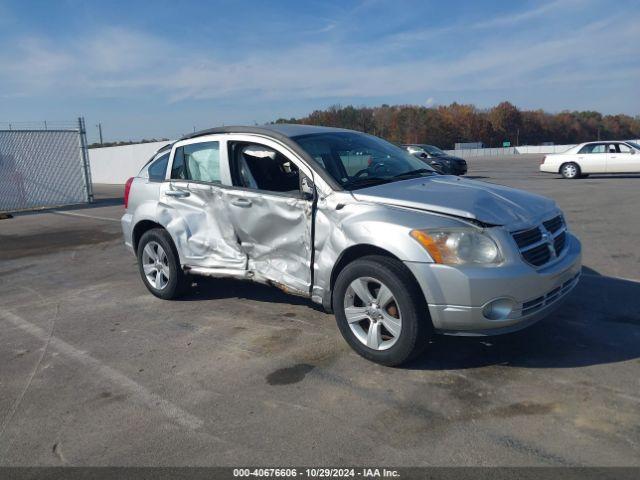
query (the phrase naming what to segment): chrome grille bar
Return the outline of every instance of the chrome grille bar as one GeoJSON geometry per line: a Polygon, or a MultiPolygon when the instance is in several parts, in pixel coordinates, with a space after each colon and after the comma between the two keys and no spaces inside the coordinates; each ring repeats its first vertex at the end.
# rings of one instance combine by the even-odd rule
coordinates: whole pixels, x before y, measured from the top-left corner
{"type": "Polygon", "coordinates": [[[562,214],[545,221],[539,226],[515,232],[512,235],[520,251],[521,255],[526,262],[536,267],[542,267],[559,256],[566,246],[566,233],[567,229],[562,214]]]}

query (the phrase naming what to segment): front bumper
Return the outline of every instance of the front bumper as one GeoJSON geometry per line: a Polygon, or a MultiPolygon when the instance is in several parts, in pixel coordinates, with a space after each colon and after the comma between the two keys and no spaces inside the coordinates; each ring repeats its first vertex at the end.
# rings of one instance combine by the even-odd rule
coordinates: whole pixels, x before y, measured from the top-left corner
{"type": "Polygon", "coordinates": [[[452,169],[454,175],[465,175],[467,172],[467,164],[465,163],[459,162],[461,163],[456,164],[452,169]]]}
{"type": "Polygon", "coordinates": [[[560,259],[551,265],[537,270],[523,262],[507,266],[489,267],[455,267],[431,263],[405,262],[418,281],[428,303],[429,312],[435,328],[438,332],[459,335],[489,335],[506,333],[524,328],[547,316],[558,307],[569,292],[577,285],[581,270],[581,245],[577,238],[567,233],[567,249],[560,259]],[[499,299],[510,300],[514,307],[508,315],[499,319],[492,319],[485,317],[485,307],[491,302],[499,299]]]}

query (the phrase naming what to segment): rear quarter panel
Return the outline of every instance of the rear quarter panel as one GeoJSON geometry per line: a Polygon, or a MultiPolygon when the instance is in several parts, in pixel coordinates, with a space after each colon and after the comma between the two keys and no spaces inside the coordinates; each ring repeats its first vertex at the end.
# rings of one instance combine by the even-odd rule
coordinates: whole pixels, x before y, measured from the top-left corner
{"type": "Polygon", "coordinates": [[[146,178],[136,177],[132,183],[129,198],[128,207],[122,219],[123,231],[125,238],[125,243],[133,249],[133,230],[140,221],[147,220],[159,223],[157,216],[158,201],[160,193],[160,182],[151,182],[146,178]]]}
{"type": "Polygon", "coordinates": [[[553,173],[559,173],[560,168],[562,164],[573,160],[573,154],[550,154],[545,156],[545,160],[541,168],[541,172],[542,171],[553,173]]]}

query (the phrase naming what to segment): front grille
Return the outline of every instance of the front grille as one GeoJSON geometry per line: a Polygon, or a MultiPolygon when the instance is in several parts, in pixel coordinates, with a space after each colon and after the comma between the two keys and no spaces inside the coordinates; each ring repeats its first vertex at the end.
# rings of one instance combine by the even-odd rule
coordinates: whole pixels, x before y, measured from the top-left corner
{"type": "Polygon", "coordinates": [[[537,266],[541,266],[548,262],[551,257],[551,253],[549,249],[548,244],[545,243],[524,252],[522,252],[522,255],[527,262],[533,265],[537,266]]]}
{"type": "Polygon", "coordinates": [[[560,215],[558,216],[553,218],[553,219],[543,222],[544,227],[549,231],[549,232],[554,233],[559,230],[564,226],[564,222],[562,216],[560,215]]]}
{"type": "Polygon", "coordinates": [[[577,283],[580,276],[580,272],[573,277],[562,284],[556,287],[544,295],[523,303],[521,309],[521,316],[526,316],[536,312],[542,308],[551,304],[562,297],[572,289],[577,283]]]}
{"type": "Polygon", "coordinates": [[[562,216],[559,215],[551,219],[543,222],[542,225],[512,233],[514,239],[524,260],[533,266],[540,267],[548,263],[559,256],[566,246],[566,226],[562,216]]]}
{"type": "Polygon", "coordinates": [[[524,248],[541,240],[542,236],[539,227],[534,228],[529,230],[518,232],[513,234],[513,237],[517,244],[520,249],[524,248]]]}
{"type": "Polygon", "coordinates": [[[564,249],[566,242],[566,234],[563,230],[554,240],[554,248],[556,252],[556,254],[560,254],[563,249],[564,249]]]}

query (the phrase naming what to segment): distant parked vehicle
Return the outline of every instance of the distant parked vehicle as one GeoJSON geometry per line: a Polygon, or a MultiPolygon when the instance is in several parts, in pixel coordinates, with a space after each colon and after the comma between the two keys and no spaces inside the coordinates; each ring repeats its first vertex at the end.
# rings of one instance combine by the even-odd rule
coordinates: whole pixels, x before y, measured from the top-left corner
{"type": "Polygon", "coordinates": [[[437,147],[425,144],[406,144],[401,146],[416,157],[422,160],[433,168],[439,173],[444,174],[459,175],[463,175],[467,173],[467,164],[464,159],[454,156],[448,154],[437,147]]]}
{"type": "Polygon", "coordinates": [[[572,148],[563,153],[547,155],[540,166],[540,172],[558,173],[567,179],[575,179],[598,173],[640,173],[640,145],[627,141],[601,141],[583,143],[572,148]]]}

